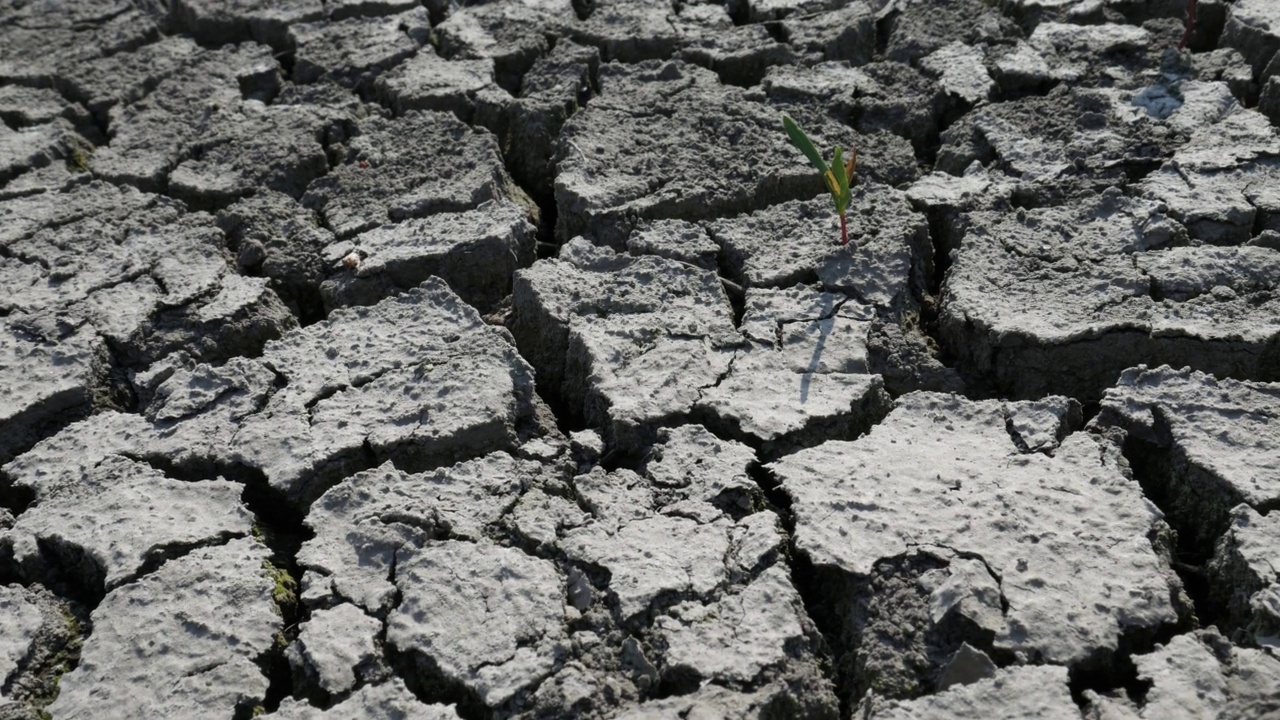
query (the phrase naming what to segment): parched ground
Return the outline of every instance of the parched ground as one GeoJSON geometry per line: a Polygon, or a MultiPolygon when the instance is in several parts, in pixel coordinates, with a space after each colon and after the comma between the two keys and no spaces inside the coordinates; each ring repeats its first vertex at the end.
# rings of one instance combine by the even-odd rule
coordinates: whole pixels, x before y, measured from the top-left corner
{"type": "Polygon", "coordinates": [[[1280,134],[1280,4],[1272,0],[1199,0],[1189,31],[1181,0],[0,0],[0,718],[502,719],[1280,719],[1280,134]],[[823,147],[858,150],[847,247],[821,180],[782,132],[788,114],[823,147]]]}

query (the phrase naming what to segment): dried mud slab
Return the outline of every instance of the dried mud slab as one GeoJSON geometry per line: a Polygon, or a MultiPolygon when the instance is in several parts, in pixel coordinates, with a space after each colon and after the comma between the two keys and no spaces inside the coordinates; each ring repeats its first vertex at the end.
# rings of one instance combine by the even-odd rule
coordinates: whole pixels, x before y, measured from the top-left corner
{"type": "Polygon", "coordinates": [[[378,78],[376,88],[379,101],[398,116],[412,110],[450,112],[464,122],[472,123],[479,119],[491,125],[511,99],[508,92],[496,84],[493,60],[488,58],[448,60],[440,56],[429,46],[425,46],[410,59],[378,78]]]}
{"type": "Polygon", "coordinates": [[[972,49],[986,45],[998,47],[1024,35],[1015,23],[995,7],[980,0],[926,0],[913,6],[910,12],[896,12],[887,17],[885,57],[900,62],[914,64],[957,42],[972,49]]]}
{"type": "Polygon", "coordinates": [[[703,389],[714,386],[728,369],[734,349],[743,342],[732,324],[732,310],[715,274],[655,257],[633,258],[578,240],[565,244],[556,260],[544,261],[516,274],[513,301],[515,316],[513,332],[522,351],[537,368],[542,387],[574,404],[569,409],[597,427],[602,427],[609,442],[616,446],[640,445],[656,426],[689,416],[703,389]]]}
{"type": "Polygon", "coordinates": [[[319,286],[321,294],[328,308],[352,305],[370,305],[384,298],[410,289],[433,276],[443,279],[466,302],[484,311],[492,309],[511,292],[511,279],[517,268],[530,265],[534,259],[536,229],[530,221],[528,208],[504,200],[461,213],[440,213],[381,226],[325,248],[323,257],[332,267],[341,268],[319,286]]]}
{"type": "Polygon", "coordinates": [[[576,662],[569,662],[544,685],[546,697],[593,716],[629,715],[625,706],[609,712],[606,708],[629,696],[642,702],[629,713],[672,713],[696,706],[702,689],[720,713],[780,712],[801,717],[835,717],[837,704],[830,685],[817,669],[818,636],[804,609],[802,598],[787,579],[789,571],[778,517],[758,509],[759,493],[747,476],[754,455],[746,446],[718,439],[700,426],[683,426],[659,433],[658,441],[637,471],[594,469],[571,480],[580,499],[577,508],[532,493],[524,496],[515,511],[516,530],[562,552],[567,571],[576,662]],[[630,690],[616,699],[583,694],[591,686],[630,690]],[[671,687],[684,689],[684,698],[658,700],[671,687]],[[559,506],[554,524],[539,517],[559,506]]]}
{"type": "Polygon", "coordinates": [[[1280,701],[1270,689],[1280,684],[1280,661],[1264,650],[1236,646],[1214,630],[1210,629],[1175,637],[1152,652],[1133,656],[1139,680],[1151,686],[1140,703],[1134,703],[1126,699],[1099,695],[1091,691],[1084,692],[1090,711],[1094,716],[1118,720],[1144,720],[1165,717],[1209,717],[1231,720],[1268,717],[1280,710],[1280,701]]]}
{"type": "Polygon", "coordinates": [[[790,64],[796,60],[796,54],[790,44],[779,41],[767,27],[760,25],[735,26],[725,8],[709,5],[682,7],[676,25],[684,36],[678,57],[716,72],[723,83],[745,87],[756,85],[771,67],[790,64]]]}
{"type": "Polygon", "coordinates": [[[602,59],[607,62],[636,63],[648,60],[678,59],[701,66],[715,73],[726,84],[748,87],[757,83],[770,66],[794,62],[795,54],[789,44],[782,41],[764,25],[734,23],[731,7],[714,4],[699,4],[676,6],[661,2],[634,2],[610,0],[595,4],[589,16],[563,24],[562,31],[576,42],[598,48],[602,59]]]}
{"type": "MultiPolygon", "coordinates": [[[[1155,169],[1182,139],[1177,130],[1159,116],[1168,114],[1169,108],[1155,109],[1139,105],[1140,89],[1083,89],[1062,84],[1045,95],[979,106],[941,133],[936,168],[955,175],[964,174],[976,161],[1018,184],[1016,196],[1024,206],[1036,207],[1060,203],[1067,199],[1101,192],[1155,169]]],[[[1168,90],[1158,88],[1162,98],[1168,90]]]]}
{"type": "Polygon", "coordinates": [[[837,3],[826,0],[734,0],[730,5],[730,11],[742,22],[755,23],[783,19],[791,15],[815,14],[832,9],[837,3]]]}
{"type": "Polygon", "coordinates": [[[546,678],[563,658],[569,635],[564,621],[565,583],[554,563],[512,549],[448,541],[421,548],[396,564],[396,578],[402,598],[387,620],[387,643],[414,658],[423,676],[440,675],[467,688],[484,707],[502,707],[546,678]]]}
{"type": "Polygon", "coordinates": [[[200,69],[209,72],[215,84],[226,75],[252,83],[256,77],[265,86],[279,86],[279,64],[264,54],[265,48],[248,47],[245,52],[212,52],[204,49],[189,37],[170,36],[142,46],[132,52],[118,53],[104,57],[59,68],[55,83],[59,93],[82,106],[100,123],[108,122],[113,106],[132,103],[142,99],[169,77],[200,69]],[[218,58],[228,63],[220,68],[204,67],[211,58],[218,58]]]}
{"type": "Polygon", "coordinates": [[[877,183],[861,183],[854,188],[846,220],[850,245],[839,247],[839,219],[834,215],[829,197],[782,203],[746,214],[718,219],[706,225],[709,235],[721,248],[720,262],[728,276],[746,287],[782,288],[818,279],[828,291],[845,293],[863,303],[883,309],[911,301],[913,291],[924,288],[933,268],[933,254],[926,218],[914,210],[903,192],[877,183]]]}
{"type": "Polygon", "coordinates": [[[870,370],[868,339],[875,315],[873,308],[840,295],[795,287],[785,290],[748,290],[741,330],[748,343],[735,352],[724,377],[717,384],[702,391],[694,410],[712,425],[759,448],[766,458],[794,448],[813,445],[830,438],[851,438],[882,417],[889,408],[882,378],[870,370]]]}
{"type": "Polygon", "coordinates": [[[519,94],[506,107],[501,130],[504,157],[514,179],[543,206],[554,203],[555,156],[559,134],[564,123],[591,99],[600,61],[597,48],[581,46],[568,39],[561,39],[550,53],[536,60],[522,79],[519,94]]]}
{"type": "Polygon", "coordinates": [[[944,720],[960,717],[982,717],[997,720],[1016,720],[1029,717],[1071,720],[1079,716],[1079,709],[1073,701],[1067,685],[1067,672],[1065,668],[1048,666],[1010,668],[999,671],[995,677],[956,687],[928,697],[908,701],[871,698],[862,702],[858,710],[859,716],[871,720],[944,720]]]}
{"type": "MultiPolygon", "coordinates": [[[[489,3],[459,7],[450,12],[446,19],[433,27],[434,43],[444,58],[460,62],[459,67],[481,66],[478,61],[485,61],[498,85],[513,94],[521,88],[523,75],[552,49],[548,38],[559,35],[559,29],[576,15],[570,0],[553,0],[539,3],[511,2],[489,3]]],[[[556,45],[567,38],[560,37],[556,45]]]]}
{"type": "Polygon", "coordinates": [[[554,563],[492,544],[502,520],[528,488],[545,486],[550,478],[538,463],[517,460],[503,452],[427,473],[411,475],[387,466],[354,475],[329,491],[312,506],[307,522],[317,536],[303,545],[298,561],[304,569],[302,600],[318,608],[311,617],[324,618],[326,612],[350,614],[360,621],[329,625],[327,644],[346,653],[322,665],[313,659],[304,664],[322,686],[340,682],[343,675],[363,677],[377,664],[361,663],[359,647],[381,651],[384,642],[413,667],[414,682],[440,692],[463,693],[468,702],[491,708],[503,707],[518,696],[524,697],[563,660],[565,583],[554,563]]]}
{"type": "Polygon", "coordinates": [[[296,105],[265,105],[251,99],[240,106],[239,115],[211,128],[201,140],[192,158],[181,161],[169,176],[169,193],[194,208],[222,207],[234,200],[254,195],[265,188],[300,198],[310,182],[328,171],[325,143],[343,119],[335,114],[296,105]]]}
{"type": "Polygon", "coordinates": [[[1191,238],[1209,244],[1229,246],[1247,244],[1260,232],[1280,230],[1280,197],[1272,189],[1280,172],[1275,158],[1280,152],[1280,135],[1262,114],[1241,108],[1231,97],[1224,83],[1211,83],[1187,93],[1189,102],[1178,109],[1192,117],[1170,116],[1170,121],[1179,120],[1187,124],[1190,137],[1158,171],[1145,178],[1138,186],[1144,195],[1160,200],[1168,206],[1170,215],[1185,225],[1191,238]]]}
{"type": "Polygon", "coordinates": [[[940,321],[942,341],[960,360],[962,370],[990,378],[995,388],[1019,398],[1057,392],[1084,400],[1097,400],[1125,368],[1146,362],[1192,367],[1221,375],[1262,380],[1280,378],[1280,307],[1274,297],[1280,253],[1269,248],[1188,246],[1184,229],[1153,202],[1127,199],[1118,191],[1107,191],[1097,200],[1029,211],[973,213],[945,283],[940,321]]]}
{"type": "Polygon", "coordinates": [[[43,617],[38,605],[27,597],[23,588],[19,585],[0,586],[0,604],[8,610],[0,621],[0,684],[7,687],[19,669],[21,661],[25,658],[43,623],[43,617]]]}
{"type": "MultiPolygon", "coordinates": [[[[924,158],[937,146],[940,124],[950,115],[955,114],[942,87],[928,76],[906,64],[890,61],[875,61],[854,67],[845,62],[823,62],[811,68],[796,65],[771,68],[762,84],[771,101],[796,116],[829,116],[853,127],[858,132],[853,142],[859,154],[859,168],[882,168],[892,162],[901,163],[897,155],[902,140],[910,142],[916,156],[924,158]]],[[[880,182],[896,184],[912,178],[914,168],[894,167],[892,173],[872,170],[880,182]]]]}
{"type": "Polygon", "coordinates": [[[71,0],[56,3],[53,7],[14,3],[5,7],[5,20],[0,30],[0,82],[37,86],[66,69],[107,56],[128,52],[158,39],[160,31],[145,10],[127,2],[98,2],[94,0],[71,0]]]}
{"type": "MultiPolygon", "coordinates": [[[[924,236],[923,222],[915,226],[872,234],[858,250],[835,249],[816,261],[810,256],[796,263],[832,286],[869,301],[854,300],[839,292],[822,292],[799,285],[785,289],[748,287],[741,326],[735,329],[726,295],[710,273],[680,261],[645,255],[629,257],[577,240],[563,247],[559,260],[539,262],[516,275],[514,335],[540,372],[545,388],[591,424],[604,423],[606,441],[616,449],[650,438],[655,428],[692,418],[760,449],[768,457],[832,437],[851,438],[884,414],[886,398],[881,377],[870,368],[869,336],[880,314],[905,298],[915,257],[907,243],[924,236]]],[[[752,222],[790,221],[790,211],[780,205],[777,211],[714,225],[709,234],[729,246],[760,236],[750,230],[752,222]]],[[[669,227],[658,223],[632,236],[635,243],[648,242],[669,227]]],[[[773,246],[756,246],[761,269],[779,251],[773,246]]]]}
{"type": "Polygon", "coordinates": [[[1207,566],[1212,584],[1212,598],[1225,609],[1228,622],[1245,631],[1260,647],[1275,646],[1280,639],[1280,556],[1276,549],[1280,546],[1280,519],[1273,515],[1263,515],[1247,505],[1239,505],[1231,510],[1230,526],[1217,542],[1213,556],[1207,566]]]}
{"type": "MultiPolygon", "coordinates": [[[[427,466],[513,445],[519,426],[532,415],[532,376],[506,339],[483,324],[474,310],[459,301],[439,280],[430,280],[418,289],[367,308],[333,313],[327,321],[296,332],[265,348],[261,361],[284,381],[284,387],[263,404],[260,412],[237,423],[230,451],[231,459],[262,471],[271,486],[294,498],[314,497],[315,489],[362,465],[369,450],[378,462],[394,455],[407,465],[427,466]]],[[[176,383],[195,381],[178,375],[176,383]]]]}
{"type": "MultiPolygon", "coordinates": [[[[268,48],[254,43],[218,51],[194,50],[183,46],[174,49],[180,56],[158,68],[122,66],[125,77],[107,81],[88,73],[80,82],[82,95],[102,97],[97,101],[108,125],[108,144],[93,151],[87,166],[98,177],[155,192],[168,190],[172,175],[183,161],[192,161],[176,178],[177,189],[187,191],[187,199],[209,195],[209,201],[247,193],[258,181],[289,189],[294,177],[313,177],[326,169],[318,138],[326,122],[322,115],[299,108],[267,108],[246,97],[241,88],[254,82],[277,87],[279,67],[268,48]],[[207,160],[198,156],[211,151],[207,160]]],[[[104,76],[118,69],[108,64],[99,70],[104,76]]]]}
{"type": "Polygon", "coordinates": [[[292,671],[294,684],[306,695],[317,691],[331,697],[348,694],[359,685],[364,686],[386,678],[391,672],[383,658],[377,639],[383,628],[383,623],[350,603],[331,607],[319,608],[310,613],[309,619],[299,624],[297,637],[285,651],[292,671]]]}
{"type": "MultiPolygon", "coordinates": [[[[180,306],[215,291],[228,270],[221,254],[222,234],[206,215],[184,213],[182,205],[167,198],[101,183],[94,183],[65,193],[27,198],[7,204],[6,213],[17,221],[3,241],[11,276],[26,281],[9,283],[0,304],[8,313],[60,312],[67,315],[92,316],[95,297],[100,293],[120,292],[129,287],[135,295],[151,295],[149,305],[131,309],[139,321],[167,306],[180,306]]],[[[114,324],[124,330],[122,341],[131,333],[126,317],[115,316],[114,324]]]]}
{"type": "Polygon", "coordinates": [[[294,80],[299,83],[313,83],[324,79],[369,95],[377,77],[413,56],[428,39],[430,24],[427,8],[415,7],[409,11],[385,17],[356,16],[333,21],[291,24],[288,31],[288,41],[294,52],[294,80]]]}
{"type": "Polygon", "coordinates": [[[9,555],[28,581],[46,580],[59,572],[70,574],[89,596],[97,597],[133,580],[165,560],[199,546],[216,544],[251,534],[252,516],[239,499],[244,487],[225,480],[186,482],[166,477],[162,472],[118,454],[106,457],[73,484],[37,486],[35,504],[22,513],[11,528],[0,532],[0,556],[9,555]]]}
{"type": "Polygon", "coordinates": [[[225,472],[245,481],[262,482],[302,508],[329,486],[349,474],[394,457],[407,466],[429,467],[515,445],[533,416],[532,373],[504,336],[488,327],[439,280],[430,280],[418,289],[370,307],[336,311],[328,320],[293,332],[267,346],[260,360],[239,359],[220,366],[171,367],[151,378],[145,415],[101,413],[47,440],[5,469],[16,484],[33,488],[52,482],[113,452],[148,458],[206,477],[225,472]],[[54,465],[41,458],[64,458],[54,465]]]}
{"type": "Polygon", "coordinates": [[[1116,385],[1105,394],[1100,415],[1092,423],[1101,428],[1116,427],[1126,432],[1131,451],[1160,489],[1165,510],[1181,524],[1195,528],[1197,543],[1211,543],[1225,530],[1231,509],[1242,502],[1264,513],[1280,503],[1280,461],[1274,451],[1280,444],[1273,422],[1280,413],[1280,385],[1217,379],[1205,373],[1164,367],[1153,369],[1141,367],[1125,371],[1116,385]]]}
{"type": "MultiPolygon", "coordinates": [[[[71,123],[61,119],[56,119],[15,130],[0,122],[0,186],[6,185],[26,174],[33,175],[32,171],[48,168],[73,168],[78,171],[84,169],[76,162],[89,143],[77,134],[71,123]]],[[[28,193],[21,190],[9,190],[7,194],[19,195],[28,193]]]]}
{"type": "Polygon", "coordinates": [[[996,86],[985,65],[986,55],[982,50],[959,42],[952,42],[935,50],[921,60],[921,67],[929,76],[934,78],[948,96],[968,106],[976,105],[991,98],[996,86]]]}
{"type": "Polygon", "coordinates": [[[1188,50],[1177,50],[1187,0],[698,0],[171,0],[0,0],[0,339],[0,716],[185,715],[536,720],[1036,717],[1153,720],[1186,714],[1244,720],[1278,713],[1280,603],[1274,415],[1280,374],[1280,134],[1280,20],[1266,0],[1200,0],[1188,50]],[[856,147],[860,162],[845,247],[822,182],[780,130],[785,112],[823,147],[856,147]]]}
{"type": "Polygon", "coordinates": [[[36,717],[36,709],[47,705],[56,689],[60,675],[66,671],[68,663],[78,658],[81,646],[82,615],[79,607],[38,584],[27,586],[9,584],[0,586],[0,607],[5,608],[0,625],[0,713],[16,718],[36,717]]]}
{"type": "MultiPolygon", "coordinates": [[[[928,218],[932,244],[949,259],[962,241],[966,229],[963,214],[976,211],[1009,211],[1014,194],[1018,188],[1018,183],[997,170],[990,170],[977,163],[972,163],[959,175],[936,171],[922,177],[905,189],[906,196],[914,208],[928,218]]],[[[945,279],[934,276],[934,284],[940,283],[945,279]]]]}
{"type": "MultiPolygon", "coordinates": [[[[801,8],[801,12],[788,13],[778,23],[788,44],[795,50],[802,65],[813,65],[821,61],[846,61],[857,66],[870,61],[878,38],[875,13],[870,3],[855,0],[834,8],[825,3],[812,3],[816,7],[822,5],[828,6],[818,11],[801,8]]],[[[730,12],[737,17],[742,6],[751,3],[742,3],[730,12]]],[[[755,3],[756,6],[775,5],[779,3],[755,3]]]]}
{"type": "Polygon", "coordinates": [[[700,268],[714,272],[718,271],[718,257],[720,253],[720,244],[714,240],[705,224],[681,220],[658,220],[642,224],[633,230],[627,240],[627,252],[633,256],[650,255],[672,259],[700,268]]]}
{"type": "Polygon", "coordinates": [[[1274,425],[1280,410],[1280,385],[1222,380],[1197,371],[1139,367],[1125,372],[1115,388],[1108,390],[1093,426],[1121,430],[1127,457],[1150,495],[1157,498],[1178,532],[1183,554],[1191,562],[1205,562],[1208,602],[1205,607],[1223,628],[1239,629],[1264,644],[1280,627],[1276,568],[1280,563],[1272,549],[1277,530],[1268,514],[1280,505],[1276,450],[1280,445],[1274,425]]]}
{"type": "MultiPolygon", "coordinates": [[[[604,64],[600,70],[600,95],[565,124],[558,142],[556,188],[557,236],[565,241],[586,233],[602,243],[622,248],[636,221],[664,219],[698,220],[743,213],[777,203],[814,197],[821,189],[812,172],[797,161],[801,158],[781,132],[781,112],[750,98],[739,88],[722,85],[713,73],[678,61],[653,61],[632,65],[604,64]]],[[[847,143],[848,131],[816,118],[805,125],[817,145],[830,145],[825,138],[838,138],[847,143]]],[[[873,160],[863,167],[863,176],[876,181],[891,170],[873,160]]]]}
{"type": "Polygon", "coordinates": [[[620,621],[625,624],[644,620],[643,616],[662,597],[706,597],[727,580],[724,558],[729,549],[731,521],[726,517],[707,519],[654,514],[643,505],[626,509],[599,504],[613,491],[626,491],[634,497],[644,498],[644,480],[628,473],[608,474],[599,472],[576,479],[576,484],[586,495],[599,522],[590,522],[569,531],[560,543],[569,557],[579,563],[604,569],[611,578],[608,591],[616,603],[620,621]],[[623,512],[621,517],[611,516],[610,510],[623,512]]]}
{"type": "Polygon", "coordinates": [[[1250,65],[1256,80],[1261,84],[1266,83],[1270,77],[1280,73],[1280,65],[1276,61],[1277,51],[1280,51],[1280,13],[1274,5],[1263,0],[1241,0],[1229,7],[1220,44],[1239,50],[1250,65]]]}
{"type": "Polygon", "coordinates": [[[330,268],[325,265],[324,249],[334,243],[333,234],[323,227],[317,214],[283,193],[259,190],[252,196],[236,202],[217,213],[217,223],[226,235],[228,250],[234,254],[236,268],[244,275],[267,278],[270,286],[302,323],[317,320],[322,305],[320,286],[330,268]]]}
{"type": "Polygon", "coordinates": [[[889,697],[913,697],[931,690],[962,641],[1001,660],[1059,665],[1075,668],[1105,667],[1134,641],[1176,625],[1184,609],[1180,585],[1168,565],[1170,549],[1158,540],[1168,533],[1161,514],[1124,471],[1118,448],[1079,431],[1079,407],[1060,397],[1031,402],[971,401],[952,395],[917,393],[899,397],[895,409],[866,435],[853,442],[834,441],[790,455],[768,466],[792,501],[797,549],[826,582],[832,634],[841,639],[837,662],[849,680],[852,700],[868,688],[889,697]]]}
{"type": "Polygon", "coordinates": [[[5,230],[0,235],[9,284],[0,293],[0,309],[4,314],[6,365],[23,372],[4,395],[5,417],[10,425],[6,452],[31,443],[21,438],[72,421],[92,410],[116,406],[122,399],[117,367],[141,368],[171,353],[216,362],[238,355],[256,355],[264,343],[297,326],[295,320],[264,279],[237,275],[223,257],[224,235],[207,214],[184,212],[181,203],[162,197],[96,182],[61,193],[44,193],[10,201],[4,205],[5,230]]]}
{"type": "Polygon", "coordinates": [[[482,130],[476,131],[445,112],[414,112],[395,120],[372,116],[357,123],[343,163],[310,185],[303,200],[305,206],[318,210],[327,227],[341,240],[389,223],[444,212],[464,212],[491,200],[518,199],[523,194],[512,186],[493,137],[482,130]]]}
{"type": "Polygon", "coordinates": [[[104,399],[102,395],[110,368],[108,351],[102,339],[88,329],[58,324],[49,317],[23,318],[4,318],[0,338],[0,369],[11,379],[0,403],[0,459],[10,460],[13,452],[29,447],[47,433],[65,423],[85,416],[104,399]]]}
{"type": "Polygon", "coordinates": [[[482,543],[543,470],[537,464],[518,460],[505,453],[495,453],[425,473],[405,473],[388,464],[353,475],[326,492],[312,507],[306,521],[316,534],[299,552],[299,563],[304,569],[302,599],[310,604],[322,607],[348,602],[378,617],[394,605],[397,591],[393,576],[397,553],[438,538],[482,543]]]}
{"type": "Polygon", "coordinates": [[[278,50],[284,50],[290,47],[287,37],[289,25],[320,20],[325,16],[325,3],[321,0],[289,0],[282,2],[267,0],[175,0],[169,6],[169,21],[173,31],[187,34],[202,43],[211,44],[252,40],[269,45],[278,50]]]}
{"type": "MultiPolygon", "coordinates": [[[[630,2],[623,0],[604,0],[588,7],[589,13],[566,26],[562,31],[579,44],[596,46],[600,49],[603,60],[629,64],[671,58],[682,44],[683,34],[680,20],[673,5],[661,1],[645,0],[630,2]]],[[[716,8],[711,12],[723,12],[716,8]]]]}
{"type": "Polygon", "coordinates": [[[325,710],[293,698],[285,698],[277,711],[263,716],[283,720],[341,720],[345,718],[362,718],[403,717],[418,720],[460,720],[454,706],[436,703],[426,704],[417,699],[401,680],[393,679],[383,684],[365,686],[355,691],[346,699],[325,710]]]}
{"type": "Polygon", "coordinates": [[[215,548],[201,549],[171,561],[152,574],[108,594],[92,613],[93,634],[86,640],[78,666],[62,678],[58,698],[48,709],[57,717],[91,717],[102,712],[103,704],[166,716],[198,715],[213,707],[249,710],[264,700],[269,680],[256,662],[271,649],[283,625],[273,595],[276,581],[265,566],[270,553],[259,541],[246,537],[215,548]]]}
{"type": "Polygon", "coordinates": [[[518,707],[535,716],[610,717],[666,687],[711,682],[737,703],[790,708],[805,716],[834,717],[834,700],[814,667],[816,634],[785,571],[781,529],[772,513],[755,511],[760,491],[746,474],[754,456],[747,447],[721,441],[699,426],[686,426],[662,432],[639,472],[594,470],[574,478],[565,460],[541,450],[544,460],[517,459],[503,452],[415,476],[387,466],[358,474],[329,490],[312,508],[306,522],[317,533],[298,553],[304,574],[302,598],[320,619],[341,611],[355,620],[329,626],[328,646],[345,649],[346,661],[306,662],[322,683],[370,670],[357,661],[361,647],[384,642],[370,617],[387,617],[386,639],[424,692],[457,699],[470,712],[513,713],[518,707]]]}

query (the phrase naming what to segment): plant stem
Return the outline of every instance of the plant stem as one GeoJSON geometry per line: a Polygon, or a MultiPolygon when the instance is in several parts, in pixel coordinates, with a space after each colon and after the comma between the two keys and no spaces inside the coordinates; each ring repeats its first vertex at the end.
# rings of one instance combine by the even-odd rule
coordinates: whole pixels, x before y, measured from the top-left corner
{"type": "Polygon", "coordinates": [[[1188,7],[1184,25],[1185,29],[1184,33],[1178,45],[1179,50],[1184,49],[1189,40],[1195,25],[1196,15],[1196,0],[1188,0],[1188,7]]]}
{"type": "Polygon", "coordinates": [[[847,245],[848,241],[846,218],[845,214],[841,212],[840,218],[842,246],[847,245]]]}

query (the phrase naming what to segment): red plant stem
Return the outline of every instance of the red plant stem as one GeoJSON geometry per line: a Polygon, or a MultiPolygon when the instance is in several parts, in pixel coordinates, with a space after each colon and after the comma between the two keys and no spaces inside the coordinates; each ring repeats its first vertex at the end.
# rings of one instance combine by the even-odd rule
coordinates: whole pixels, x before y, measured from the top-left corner
{"type": "Polygon", "coordinates": [[[1187,15],[1184,23],[1185,31],[1178,45],[1179,50],[1184,49],[1195,26],[1196,14],[1196,0],[1188,0],[1188,6],[1187,15]]]}
{"type": "Polygon", "coordinates": [[[847,245],[848,241],[846,218],[845,214],[841,212],[840,217],[842,245],[843,246],[847,245]]]}

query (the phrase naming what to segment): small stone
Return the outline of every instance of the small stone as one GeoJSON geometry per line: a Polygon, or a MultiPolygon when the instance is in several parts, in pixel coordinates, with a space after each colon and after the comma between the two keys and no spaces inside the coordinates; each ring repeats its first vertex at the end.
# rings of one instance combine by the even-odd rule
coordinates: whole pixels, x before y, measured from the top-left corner
{"type": "Polygon", "coordinates": [[[938,691],[942,692],[956,685],[967,685],[995,676],[997,672],[997,667],[983,651],[974,648],[967,643],[962,643],[961,647],[944,669],[938,683],[938,691]]]}

